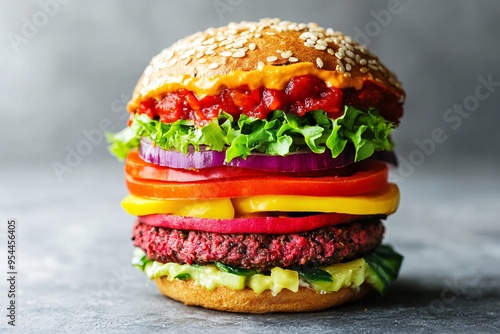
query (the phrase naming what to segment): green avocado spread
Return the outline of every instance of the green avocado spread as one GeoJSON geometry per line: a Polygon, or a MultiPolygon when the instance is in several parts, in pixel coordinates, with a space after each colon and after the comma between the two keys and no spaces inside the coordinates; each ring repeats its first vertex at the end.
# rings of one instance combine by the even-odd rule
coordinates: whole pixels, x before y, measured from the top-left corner
{"type": "Polygon", "coordinates": [[[308,269],[301,268],[287,269],[276,267],[268,271],[260,273],[252,270],[231,267],[220,263],[216,263],[208,265],[195,265],[170,263],[162,263],[147,259],[146,255],[140,248],[136,248],[132,261],[133,265],[143,271],[149,279],[153,279],[165,276],[171,281],[175,279],[186,280],[194,280],[195,284],[202,286],[210,291],[222,286],[235,290],[250,288],[256,293],[260,293],[266,290],[270,290],[274,296],[284,288],[297,293],[300,286],[307,287],[315,290],[319,293],[326,293],[338,291],[342,288],[356,288],[365,283],[370,284],[383,295],[392,281],[396,280],[402,260],[402,256],[395,252],[390,246],[381,245],[376,250],[364,257],[344,263],[335,264],[318,268],[308,269]]]}

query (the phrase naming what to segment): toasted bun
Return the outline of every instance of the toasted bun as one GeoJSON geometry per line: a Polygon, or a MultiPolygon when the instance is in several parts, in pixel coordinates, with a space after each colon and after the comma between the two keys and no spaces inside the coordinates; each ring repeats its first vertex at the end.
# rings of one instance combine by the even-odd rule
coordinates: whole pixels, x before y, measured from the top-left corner
{"type": "Polygon", "coordinates": [[[182,88],[186,88],[200,95],[218,93],[225,87],[234,88],[238,86],[262,84],[269,88],[281,88],[292,76],[308,74],[320,77],[333,86],[340,88],[353,87],[359,89],[366,80],[375,81],[400,95],[404,94],[395,75],[390,71],[365,47],[339,32],[319,27],[314,23],[302,24],[271,19],[264,19],[258,22],[249,22],[233,23],[221,28],[211,28],[187,37],[177,42],[154,57],[140,78],[128,107],[130,111],[134,111],[142,100],[182,88]],[[229,75],[235,71],[249,72],[250,75],[229,75]],[[277,80],[263,80],[261,76],[274,76],[277,80]]]}
{"type": "Polygon", "coordinates": [[[298,292],[294,292],[284,289],[274,297],[269,290],[267,290],[257,295],[252,289],[246,289],[237,291],[222,287],[218,287],[214,291],[210,291],[200,286],[194,284],[192,280],[180,281],[182,280],[175,280],[169,281],[167,277],[161,277],[154,280],[164,295],[188,305],[200,306],[205,308],[231,312],[248,313],[296,312],[302,312],[322,310],[360,299],[370,291],[371,287],[365,284],[361,285],[358,289],[344,288],[332,293],[320,294],[308,288],[301,287],[298,292]]]}

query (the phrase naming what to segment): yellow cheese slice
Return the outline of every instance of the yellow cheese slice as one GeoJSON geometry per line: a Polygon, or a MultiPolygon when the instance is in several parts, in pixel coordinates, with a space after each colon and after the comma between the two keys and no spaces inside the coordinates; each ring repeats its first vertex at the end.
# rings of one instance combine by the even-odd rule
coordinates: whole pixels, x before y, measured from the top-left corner
{"type": "Polygon", "coordinates": [[[284,195],[286,196],[274,196],[266,195],[232,199],[235,210],[238,215],[259,212],[273,211],[284,212],[314,212],[337,213],[367,215],[380,214],[390,214],[395,212],[399,203],[399,190],[395,184],[388,184],[387,188],[380,192],[368,195],[344,197],[340,196],[326,197],[284,195]]]}
{"type": "Polygon", "coordinates": [[[396,185],[388,184],[387,188],[380,192],[368,195],[356,196],[337,196],[329,197],[282,195],[276,196],[269,195],[263,196],[253,196],[241,198],[229,199],[197,200],[165,200],[151,199],[130,195],[122,201],[123,208],[131,215],[140,216],[152,214],[169,214],[202,218],[229,219],[261,212],[314,212],[355,214],[364,215],[384,214],[388,215],[396,211],[399,201],[399,191],[396,185]]]}
{"type": "Polygon", "coordinates": [[[122,206],[127,213],[136,216],[142,216],[152,214],[169,214],[181,216],[186,216],[203,218],[224,219],[233,219],[235,214],[234,208],[229,198],[205,200],[161,200],[145,198],[133,195],[129,195],[121,201],[122,206]]]}

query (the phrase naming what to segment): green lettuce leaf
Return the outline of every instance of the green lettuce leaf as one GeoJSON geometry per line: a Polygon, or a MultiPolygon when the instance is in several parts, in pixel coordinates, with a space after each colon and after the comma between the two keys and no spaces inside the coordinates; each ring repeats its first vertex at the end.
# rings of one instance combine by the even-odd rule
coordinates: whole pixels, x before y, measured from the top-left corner
{"type": "Polygon", "coordinates": [[[220,262],[216,262],[215,265],[220,271],[240,276],[250,276],[256,274],[260,273],[256,270],[249,269],[236,267],[224,264],[220,262]]]}
{"type": "Polygon", "coordinates": [[[111,152],[120,159],[124,159],[130,150],[137,149],[142,136],[148,138],[164,150],[176,150],[186,153],[191,145],[197,150],[203,145],[213,150],[226,152],[226,163],[237,157],[245,158],[254,152],[283,156],[304,149],[320,154],[329,149],[335,159],[349,144],[353,145],[355,152],[355,162],[369,158],[377,150],[391,150],[393,144],[389,137],[395,125],[381,117],[375,109],[365,112],[352,107],[346,106],[342,116],[334,120],[330,119],[323,110],[312,111],[301,117],[278,110],[272,112],[267,119],[258,119],[242,115],[235,121],[231,115],[222,111],[219,116],[203,127],[195,126],[194,122],[189,120],[181,120],[168,124],[150,118],[146,115],[135,115],[131,126],[115,134],[107,134],[111,152]]]}
{"type": "Polygon", "coordinates": [[[147,259],[146,253],[140,248],[136,247],[134,250],[133,255],[131,262],[132,266],[133,266],[143,271],[145,267],[148,262],[154,262],[151,260],[147,259]]]}
{"type": "Polygon", "coordinates": [[[318,282],[333,282],[331,274],[321,269],[317,268],[310,268],[306,269],[301,269],[297,270],[301,278],[308,281],[318,282]]]}
{"type": "Polygon", "coordinates": [[[401,265],[404,257],[398,253],[389,245],[381,245],[370,253],[364,256],[365,259],[370,266],[369,275],[367,278],[368,282],[381,294],[385,294],[391,283],[397,279],[401,265]]]}

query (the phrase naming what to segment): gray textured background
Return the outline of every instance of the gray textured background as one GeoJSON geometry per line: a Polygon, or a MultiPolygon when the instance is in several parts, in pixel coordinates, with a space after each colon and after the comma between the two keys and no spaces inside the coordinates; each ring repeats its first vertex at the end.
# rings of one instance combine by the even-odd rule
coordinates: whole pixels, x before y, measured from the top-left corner
{"type": "MultiPolygon", "coordinates": [[[[12,161],[29,160],[64,161],[66,144],[73,148],[84,138],[82,131],[96,128],[103,117],[110,118],[116,130],[124,127],[122,95],[130,94],[139,76],[153,55],[183,36],[211,26],[221,26],[231,21],[254,20],[267,16],[303,22],[315,21],[324,26],[334,28],[352,36],[356,35],[356,28],[368,33],[370,49],[398,74],[408,94],[404,118],[396,136],[399,154],[406,158],[416,147],[414,139],[430,138],[433,128],[442,127],[448,137],[426,161],[425,165],[444,159],[462,160],[471,157],[489,158],[500,143],[500,133],[495,129],[499,118],[500,92],[496,91],[455,130],[442,119],[445,111],[474,93],[478,77],[491,75],[496,82],[500,82],[500,45],[498,41],[500,5],[497,1],[419,1],[401,0],[401,13],[392,15],[382,27],[370,11],[379,12],[388,8],[388,1],[263,1],[219,0],[219,3],[234,4],[217,12],[213,1],[76,1],[66,0],[67,4],[61,5],[45,25],[39,27],[37,32],[15,47],[8,37],[10,33],[22,36],[26,18],[33,23],[33,16],[42,9],[36,1],[2,1],[0,5],[0,70],[1,130],[0,155],[12,161]]],[[[101,142],[85,160],[108,159],[105,146],[101,142]]]]}
{"type": "MultiPolygon", "coordinates": [[[[0,254],[0,310],[5,306],[5,221],[12,217],[19,221],[19,325],[24,332],[155,332],[162,330],[173,332],[271,332],[462,332],[466,331],[497,332],[500,328],[500,227],[498,215],[500,204],[499,146],[500,86],[454,129],[443,117],[448,109],[473,98],[481,76],[500,83],[500,19],[500,1],[467,1],[401,0],[402,12],[390,16],[390,22],[382,27],[373,14],[387,9],[389,1],[263,1],[215,0],[205,1],[65,0],[44,23],[41,4],[52,1],[0,1],[0,254]],[[386,239],[406,256],[400,278],[385,299],[373,296],[362,302],[331,311],[300,315],[241,316],[188,308],[162,297],[143,275],[128,265],[131,253],[130,230],[133,219],[122,211],[118,203],[126,193],[121,164],[109,156],[103,140],[91,146],[88,155],[75,162],[65,174],[56,175],[52,163],[66,164],[67,152],[86,142],[85,133],[98,128],[101,121],[109,119],[115,131],[125,127],[125,104],[138,78],[152,56],[181,37],[207,27],[224,25],[230,21],[255,20],[261,17],[273,17],[302,22],[314,21],[350,35],[376,28],[365,42],[400,77],[408,96],[403,120],[395,136],[402,167],[393,173],[403,192],[399,211],[388,219],[386,239]],[[447,139],[426,155],[415,141],[428,143],[434,130],[441,128],[447,139]],[[42,19],[40,28],[23,37],[34,18],[42,19]],[[219,14],[214,6],[216,2],[228,4],[227,11],[219,14]]],[[[0,311],[0,330],[6,328],[4,312],[0,311]]]]}

